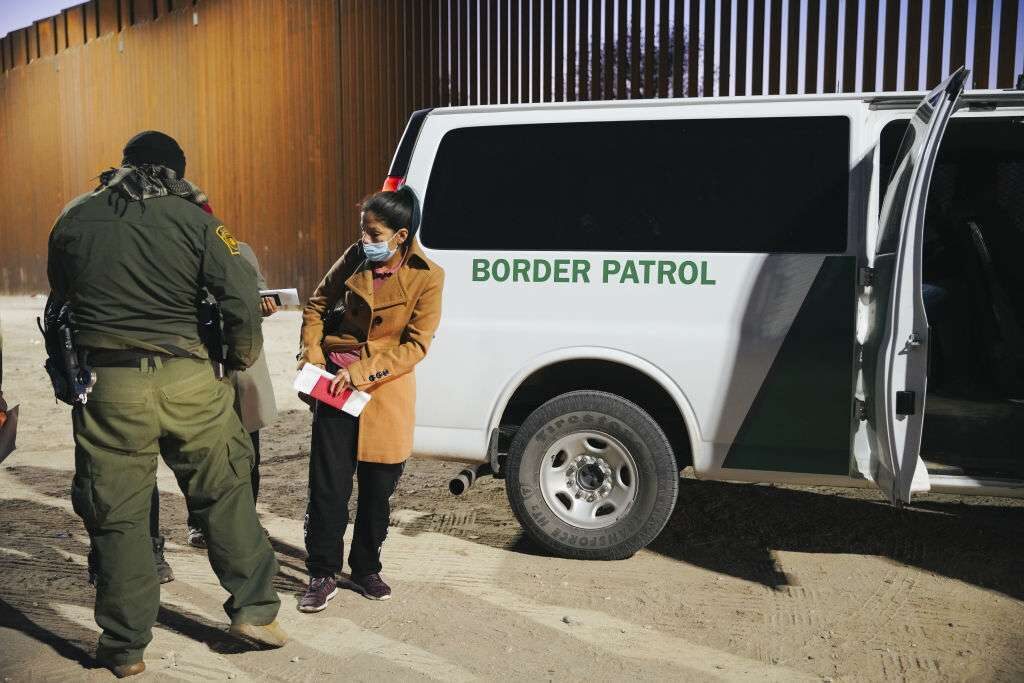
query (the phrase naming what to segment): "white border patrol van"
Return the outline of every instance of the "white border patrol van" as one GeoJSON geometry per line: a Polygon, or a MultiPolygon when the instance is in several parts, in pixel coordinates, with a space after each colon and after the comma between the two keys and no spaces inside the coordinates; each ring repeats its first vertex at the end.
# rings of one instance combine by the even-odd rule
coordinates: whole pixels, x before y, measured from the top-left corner
{"type": "Polygon", "coordinates": [[[877,487],[896,505],[925,490],[1019,496],[1022,481],[929,472],[920,456],[928,377],[929,327],[922,295],[922,247],[928,187],[943,136],[951,118],[1024,117],[1024,92],[963,91],[967,71],[961,68],[931,93],[750,97],[469,107],[427,110],[413,114],[394,158],[385,187],[410,186],[421,201],[419,237],[426,253],[447,271],[442,324],[419,374],[415,454],[473,463],[477,473],[504,477],[512,510],[530,536],[555,554],[579,558],[626,558],[658,536],[674,508],[680,471],[688,466],[699,479],[877,487]],[[881,160],[879,137],[889,123],[906,132],[894,159],[881,160]]]}

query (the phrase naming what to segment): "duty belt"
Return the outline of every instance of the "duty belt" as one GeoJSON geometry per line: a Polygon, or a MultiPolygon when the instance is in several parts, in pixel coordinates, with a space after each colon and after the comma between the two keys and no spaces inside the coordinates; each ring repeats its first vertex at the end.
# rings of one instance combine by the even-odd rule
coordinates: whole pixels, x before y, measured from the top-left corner
{"type": "Polygon", "coordinates": [[[197,358],[193,355],[183,351],[182,355],[166,353],[168,354],[136,349],[89,349],[87,358],[90,365],[95,368],[141,368],[145,362],[152,368],[157,368],[161,364],[169,360],[181,358],[197,358]]]}

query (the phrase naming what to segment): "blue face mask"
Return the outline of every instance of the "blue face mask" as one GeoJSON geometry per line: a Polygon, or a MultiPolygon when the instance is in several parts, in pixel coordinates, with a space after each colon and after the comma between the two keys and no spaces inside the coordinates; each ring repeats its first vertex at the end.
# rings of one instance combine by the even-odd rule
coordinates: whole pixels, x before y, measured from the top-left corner
{"type": "Polygon", "coordinates": [[[382,242],[377,242],[371,243],[361,242],[362,249],[367,260],[376,263],[385,262],[391,258],[397,250],[389,249],[390,240],[382,242]]]}

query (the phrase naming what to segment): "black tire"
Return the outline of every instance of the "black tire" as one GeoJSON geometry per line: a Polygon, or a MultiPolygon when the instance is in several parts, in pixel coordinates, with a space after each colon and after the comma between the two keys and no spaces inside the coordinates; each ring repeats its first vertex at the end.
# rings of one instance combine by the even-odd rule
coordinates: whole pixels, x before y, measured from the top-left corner
{"type": "Polygon", "coordinates": [[[678,492],[679,472],[673,451],[661,427],[639,406],[617,395],[598,391],[576,391],[561,395],[545,403],[528,416],[514,438],[506,461],[506,490],[513,512],[524,529],[533,540],[556,555],[576,559],[614,560],[628,558],[655,539],[665,526],[674,508],[678,492]],[[635,498],[626,511],[609,526],[599,529],[586,529],[570,524],[553,511],[543,495],[540,480],[548,451],[559,439],[583,430],[609,435],[625,448],[635,463],[637,475],[635,498]]]}

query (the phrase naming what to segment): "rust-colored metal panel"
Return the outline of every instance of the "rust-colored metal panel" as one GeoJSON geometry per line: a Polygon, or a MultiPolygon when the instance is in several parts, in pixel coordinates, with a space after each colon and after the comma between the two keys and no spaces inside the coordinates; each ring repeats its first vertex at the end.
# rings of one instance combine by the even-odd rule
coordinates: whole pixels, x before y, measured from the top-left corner
{"type": "MultiPolygon", "coordinates": [[[[766,9],[762,2],[753,2],[754,10],[751,17],[750,30],[753,34],[752,39],[752,73],[748,93],[752,95],[760,95],[765,94],[764,84],[765,54],[764,28],[766,9]]],[[[695,54],[691,45],[691,55],[695,54]]]]}
{"type": "Polygon", "coordinates": [[[478,13],[479,4],[478,0],[469,0],[468,7],[467,39],[468,45],[468,104],[479,104],[479,94],[478,90],[479,78],[478,46],[480,25],[478,13]]]}
{"type": "Polygon", "coordinates": [[[714,67],[716,48],[714,28],[715,14],[715,4],[713,0],[704,4],[704,30],[702,39],[703,51],[702,94],[711,97],[714,93],[714,67]]]}
{"type": "Polygon", "coordinates": [[[94,39],[99,36],[98,0],[91,0],[84,4],[84,9],[85,23],[84,21],[85,41],[87,42],[94,39]]]}
{"type": "Polygon", "coordinates": [[[555,56],[554,65],[554,101],[565,101],[565,41],[564,37],[565,29],[565,0],[555,0],[554,13],[554,52],[555,56]]]}
{"type": "Polygon", "coordinates": [[[770,28],[769,41],[767,46],[769,78],[768,90],[765,94],[780,94],[782,60],[781,45],[782,33],[785,28],[782,23],[782,0],[774,0],[771,5],[770,14],[770,28]]]}
{"type": "Polygon", "coordinates": [[[630,98],[639,98],[643,97],[642,88],[641,63],[642,59],[641,30],[641,0],[633,0],[631,7],[630,28],[630,63],[631,67],[630,98]]]}
{"type": "Polygon", "coordinates": [[[670,64],[670,18],[668,2],[662,0],[659,4],[658,39],[658,68],[657,79],[658,85],[657,89],[658,97],[668,97],[669,85],[671,79],[670,64]]]}
{"type": "MultiPolygon", "coordinates": [[[[899,47],[901,40],[899,28],[900,22],[900,2],[888,2],[886,10],[883,63],[883,81],[878,85],[880,90],[893,91],[897,90],[898,62],[899,47]]],[[[907,36],[903,35],[902,41],[907,42],[907,36]]]]}
{"type": "Polygon", "coordinates": [[[574,101],[578,100],[578,89],[576,67],[577,17],[577,0],[567,0],[567,30],[565,63],[566,67],[566,101],[574,101]]]}
{"type": "MultiPolygon", "coordinates": [[[[783,29],[786,33],[787,44],[786,54],[782,56],[786,77],[786,86],[783,92],[791,94],[798,92],[798,83],[800,47],[800,9],[801,3],[797,0],[790,0],[785,25],[783,29]]],[[[781,42],[779,47],[781,51],[781,42]]]]}
{"type": "Polygon", "coordinates": [[[579,60],[578,67],[579,89],[578,99],[582,101],[590,100],[590,70],[589,57],[590,33],[589,22],[590,14],[587,0],[581,0],[578,14],[579,26],[579,43],[578,56],[579,60]]]}
{"type": "Polygon", "coordinates": [[[603,79],[604,85],[605,99],[616,99],[615,60],[617,49],[615,38],[615,3],[611,0],[606,0],[604,4],[604,14],[603,18],[604,34],[602,45],[602,57],[604,64],[604,75],[603,79]]]}
{"type": "MultiPolygon", "coordinates": [[[[969,5],[968,0],[952,0],[952,13],[951,32],[949,50],[949,67],[951,72],[955,70],[966,63],[966,42],[968,23],[968,15],[969,5]]],[[[948,74],[943,74],[941,78],[945,78],[948,74]]]]}
{"type": "Polygon", "coordinates": [[[878,2],[867,2],[865,6],[862,85],[862,90],[866,92],[881,90],[881,84],[876,83],[877,49],[879,36],[878,30],[879,8],[878,2]]]}
{"type": "Polygon", "coordinates": [[[817,79],[821,65],[818,60],[820,15],[821,3],[811,0],[807,5],[806,34],[806,54],[804,88],[805,93],[817,93],[817,79]]]}
{"type": "Polygon", "coordinates": [[[67,36],[67,48],[77,47],[84,44],[86,40],[85,27],[85,9],[86,5],[82,4],[65,10],[64,12],[67,36]]]}
{"type": "Polygon", "coordinates": [[[730,82],[732,74],[730,60],[734,37],[731,33],[732,3],[728,0],[721,0],[721,38],[718,50],[720,67],[718,72],[719,94],[725,96],[729,95],[730,82]]]}
{"type": "Polygon", "coordinates": [[[656,92],[655,79],[655,5],[654,0],[644,0],[644,22],[643,43],[644,47],[643,62],[644,67],[643,88],[643,98],[652,98],[656,92]]]}
{"type": "Polygon", "coordinates": [[[55,17],[50,17],[34,23],[37,35],[37,57],[50,57],[56,54],[57,50],[57,34],[55,17]]]}
{"type": "Polygon", "coordinates": [[[930,18],[928,30],[929,34],[927,66],[927,81],[924,85],[924,89],[930,89],[938,85],[946,77],[942,72],[943,53],[946,47],[944,37],[944,0],[926,0],[930,5],[930,18]]]}
{"type": "Polygon", "coordinates": [[[25,28],[9,32],[8,37],[12,40],[13,62],[14,67],[22,66],[27,64],[29,60],[29,29],[25,28]]]}
{"type": "Polygon", "coordinates": [[[591,83],[591,99],[596,100],[604,99],[603,77],[601,47],[601,38],[602,34],[601,27],[601,0],[590,0],[591,10],[591,45],[590,49],[591,55],[590,65],[591,83]]]}
{"type": "Polygon", "coordinates": [[[543,0],[541,12],[542,34],[543,69],[539,71],[541,80],[542,91],[541,95],[542,101],[548,102],[553,101],[554,73],[553,58],[553,0],[543,0]]]}
{"type": "Polygon", "coordinates": [[[916,90],[924,87],[924,84],[919,84],[920,64],[922,41],[922,34],[923,7],[922,2],[913,2],[908,4],[907,29],[905,38],[906,42],[904,85],[904,90],[916,90]]]}
{"type": "Polygon", "coordinates": [[[838,30],[840,15],[838,4],[838,0],[823,0],[823,11],[825,15],[825,36],[823,87],[824,93],[834,93],[837,89],[838,54],[840,49],[838,30]]]}
{"type": "Polygon", "coordinates": [[[972,75],[973,87],[983,89],[993,87],[989,82],[990,51],[992,47],[992,23],[994,7],[991,2],[981,2],[976,5],[976,15],[974,49],[972,75]]]}
{"type": "Polygon", "coordinates": [[[440,105],[449,106],[453,100],[451,84],[452,84],[454,71],[452,57],[452,46],[451,35],[452,29],[448,0],[441,0],[439,8],[440,13],[439,22],[440,32],[439,69],[440,105]]]}
{"type": "Polygon", "coordinates": [[[522,0],[520,11],[520,49],[521,53],[520,62],[520,102],[531,102],[530,79],[530,68],[531,46],[530,39],[531,17],[530,10],[531,0],[522,0]]]}
{"type": "Polygon", "coordinates": [[[685,59],[685,32],[684,3],[675,1],[673,9],[672,60],[672,97],[680,97],[685,95],[683,78],[685,59]]]}
{"type": "Polygon", "coordinates": [[[601,0],[589,0],[590,17],[589,22],[589,64],[587,65],[589,77],[590,100],[603,100],[603,91],[601,59],[601,0]]]}
{"type": "MultiPolygon", "coordinates": [[[[489,69],[488,78],[489,82],[488,95],[488,103],[494,104],[499,101],[498,92],[501,80],[499,74],[499,45],[505,41],[499,36],[499,28],[501,24],[499,20],[499,5],[498,0],[489,0],[489,20],[488,61],[489,69]]],[[[550,78],[548,81],[550,89],[550,78]]]]}
{"type": "Polygon", "coordinates": [[[5,72],[12,66],[9,62],[9,49],[7,35],[3,36],[0,36],[0,70],[5,72]]]}
{"type": "Polygon", "coordinates": [[[120,13],[119,0],[96,0],[96,8],[98,27],[98,36],[105,35],[119,31],[119,20],[120,13]]]}
{"type": "Polygon", "coordinates": [[[509,48],[509,97],[507,101],[511,103],[521,102],[520,96],[519,68],[519,42],[518,37],[521,29],[519,16],[520,0],[510,0],[509,10],[510,14],[508,38],[509,48]]]}
{"type": "Polygon", "coordinates": [[[125,3],[130,9],[130,20],[132,25],[154,20],[158,15],[159,11],[157,7],[158,0],[129,0],[125,3]]]}
{"type": "Polygon", "coordinates": [[[858,34],[858,12],[856,3],[847,1],[844,19],[844,28],[845,38],[843,48],[843,67],[841,92],[854,92],[856,88],[857,54],[857,40],[863,40],[863,33],[858,34]]]}
{"type": "Polygon", "coordinates": [[[67,49],[67,25],[64,12],[53,17],[55,34],[55,53],[67,49]]]}
{"type": "Polygon", "coordinates": [[[1018,22],[1024,20],[1024,16],[1021,16],[1018,3],[1011,0],[1003,0],[1000,21],[1000,27],[999,60],[997,74],[997,82],[991,87],[1002,88],[1014,87],[1016,76],[1014,68],[1016,37],[1018,33],[1018,22]]]}
{"type": "Polygon", "coordinates": [[[531,28],[530,40],[531,46],[531,89],[530,102],[541,102],[542,79],[541,62],[541,8],[539,0],[534,0],[530,5],[531,18],[530,22],[531,28]]]}

